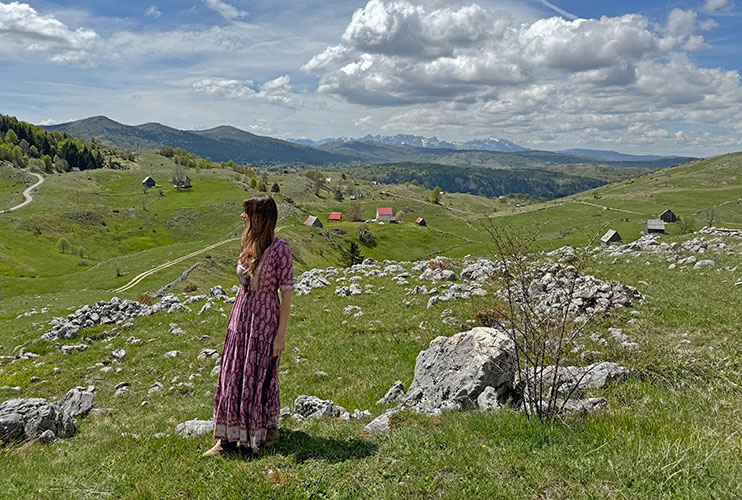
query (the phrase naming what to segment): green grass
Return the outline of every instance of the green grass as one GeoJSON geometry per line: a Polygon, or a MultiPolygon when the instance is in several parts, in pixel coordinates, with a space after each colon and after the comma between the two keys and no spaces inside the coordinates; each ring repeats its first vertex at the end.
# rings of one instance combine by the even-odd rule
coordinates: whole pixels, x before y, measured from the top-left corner
{"type": "MultiPolygon", "coordinates": [[[[623,351],[609,339],[604,358],[636,369],[642,376],[594,393],[608,398],[609,408],[600,415],[544,425],[514,413],[451,412],[436,418],[401,413],[393,418],[394,431],[373,438],[360,432],[367,421],[282,422],[283,441],[255,456],[231,455],[206,461],[199,455],[213,444],[211,438],[183,439],[173,436],[175,424],[193,418],[208,418],[213,410],[212,362],[195,360],[202,347],[221,349],[229,307],[199,316],[190,312],[139,318],[109,342],[128,351],[117,373],[101,373],[94,363],[111,358],[105,341],[95,340],[87,351],[66,356],[39,338],[51,317],[66,315],[82,304],[111,299],[112,291],[138,273],[239,232],[239,203],[246,195],[242,177],[223,170],[188,172],[195,185],[190,193],[152,193],[146,213],[141,208],[140,179],[149,174],[162,184],[173,166],[159,156],[143,156],[139,170],[86,172],[48,177],[34,203],[12,215],[22,222],[0,219],[0,342],[4,356],[21,344],[42,357],[15,363],[0,358],[0,385],[22,386],[20,396],[58,398],[75,385],[96,384],[96,406],[115,408],[110,415],[83,418],[77,436],[49,446],[13,443],[2,447],[0,489],[8,498],[528,498],[734,499],[742,497],[742,391],[742,307],[741,242],[729,240],[729,253],[709,254],[717,266],[703,270],[669,270],[663,255],[639,254],[616,260],[597,256],[590,265],[593,275],[635,286],[648,298],[637,317],[622,309],[597,319],[589,329],[607,337],[608,327],[619,327],[640,346],[639,351],[623,351]],[[54,244],[61,234],[88,245],[95,259],[58,253],[54,244]],[[204,366],[193,391],[166,391],[174,375],[184,380],[204,366]],[[167,387],[140,406],[151,384],[157,380],[167,387]],[[114,386],[121,381],[133,382],[129,395],[114,397],[114,386]],[[46,306],[51,312],[16,320],[17,314],[46,306]],[[172,321],[187,331],[181,338],[167,332],[172,321]],[[183,352],[180,358],[166,360],[162,355],[173,348],[183,352]],[[145,340],[136,346],[125,343],[130,335],[145,340]],[[169,438],[152,438],[158,432],[171,433],[169,438]]],[[[742,195],[740,155],[732,155],[665,170],[554,202],[523,206],[461,194],[444,196],[442,207],[426,202],[426,190],[413,186],[374,186],[362,181],[364,217],[372,217],[376,206],[392,205],[414,217],[423,215],[431,227],[419,228],[410,223],[369,225],[378,242],[361,250],[370,257],[410,260],[450,247],[445,256],[484,255],[490,242],[482,226],[485,217],[536,236],[536,248],[549,249],[569,243],[581,245],[608,221],[629,241],[637,237],[644,218],[578,203],[582,201],[652,215],[668,206],[683,217],[715,205],[723,226],[740,220],[736,202],[742,195]]],[[[426,309],[427,296],[406,296],[403,288],[385,277],[362,280],[375,286],[377,295],[334,297],[335,284],[295,299],[280,374],[282,403],[289,406],[300,393],[329,398],[349,409],[369,409],[375,416],[385,409],[375,403],[396,379],[411,383],[416,354],[438,335],[452,335],[460,328],[443,324],[439,313],[449,306],[462,325],[493,299],[457,300],[426,309]],[[365,314],[356,319],[341,312],[349,304],[360,306],[365,314]]],[[[328,193],[317,199],[306,180],[295,174],[270,174],[268,182],[281,184],[279,234],[293,245],[297,270],[338,264],[338,250],[357,233],[356,223],[324,224],[348,231],[346,237],[301,225],[306,215],[347,210],[347,202],[335,202],[328,193]],[[295,205],[281,203],[283,195],[293,197],[295,205]]],[[[228,287],[235,283],[232,264],[238,245],[233,242],[164,270],[119,297],[133,298],[140,292],[156,290],[197,261],[200,265],[175,292],[193,283],[201,294],[216,283],[228,287]]],[[[664,241],[685,240],[674,224],[664,241]]],[[[94,338],[109,327],[95,327],[81,333],[94,338]]],[[[20,394],[0,389],[0,401],[20,394]]]]}

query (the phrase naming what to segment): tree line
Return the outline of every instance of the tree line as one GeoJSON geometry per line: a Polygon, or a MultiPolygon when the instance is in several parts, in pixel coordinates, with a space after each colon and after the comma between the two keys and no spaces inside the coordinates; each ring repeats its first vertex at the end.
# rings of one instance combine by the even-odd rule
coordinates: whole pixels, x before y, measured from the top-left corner
{"type": "Polygon", "coordinates": [[[26,168],[31,165],[35,165],[46,172],[65,172],[74,168],[85,170],[102,168],[106,165],[103,156],[98,150],[94,140],[84,141],[68,134],[57,131],[48,132],[43,128],[18,120],[14,117],[0,115],[0,160],[8,161],[20,168],[26,168]]]}

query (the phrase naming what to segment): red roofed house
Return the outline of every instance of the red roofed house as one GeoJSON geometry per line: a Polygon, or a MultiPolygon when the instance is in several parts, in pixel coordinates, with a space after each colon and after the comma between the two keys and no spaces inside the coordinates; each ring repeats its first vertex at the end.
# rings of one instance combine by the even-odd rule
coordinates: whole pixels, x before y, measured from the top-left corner
{"type": "Polygon", "coordinates": [[[378,207],[376,213],[376,221],[389,221],[394,218],[393,211],[392,207],[378,207]]]}
{"type": "Polygon", "coordinates": [[[340,212],[331,212],[329,216],[329,221],[337,221],[337,222],[341,221],[342,215],[340,212]]]}
{"type": "Polygon", "coordinates": [[[418,217],[415,221],[416,224],[420,226],[427,226],[427,224],[423,217],[418,217]]]}

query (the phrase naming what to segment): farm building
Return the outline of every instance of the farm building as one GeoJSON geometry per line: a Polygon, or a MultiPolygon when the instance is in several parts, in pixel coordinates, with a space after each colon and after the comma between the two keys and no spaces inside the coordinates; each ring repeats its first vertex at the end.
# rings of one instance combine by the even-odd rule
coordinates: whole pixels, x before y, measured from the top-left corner
{"type": "Polygon", "coordinates": [[[601,239],[601,243],[606,246],[611,245],[615,245],[622,244],[622,239],[617,231],[611,229],[607,231],[601,239]]]}
{"type": "Polygon", "coordinates": [[[156,186],[156,182],[149,176],[147,176],[142,182],[142,186],[145,190],[156,186]]]}
{"type": "Polygon", "coordinates": [[[418,217],[415,221],[416,224],[420,226],[427,226],[427,224],[424,218],[420,217],[418,217]]]}
{"type": "Polygon", "coordinates": [[[659,217],[659,219],[660,219],[666,223],[672,223],[677,221],[677,217],[670,209],[666,209],[659,217]]]}
{"type": "Polygon", "coordinates": [[[378,207],[376,213],[376,221],[390,221],[394,218],[393,209],[390,207],[378,207]]]}
{"type": "Polygon", "coordinates": [[[323,228],[323,225],[321,221],[315,216],[310,216],[305,220],[304,225],[309,226],[314,226],[318,227],[323,228]]]}
{"type": "Polygon", "coordinates": [[[342,217],[342,213],[338,212],[331,212],[329,216],[329,221],[333,221],[337,222],[341,221],[342,217]]]}
{"type": "Polygon", "coordinates": [[[188,176],[184,176],[184,178],[180,179],[171,178],[168,182],[168,183],[173,184],[176,189],[182,189],[191,188],[191,181],[189,177],[188,176]]]}
{"type": "Polygon", "coordinates": [[[646,221],[644,233],[647,234],[657,234],[665,232],[665,224],[663,220],[659,219],[651,219],[646,221]]]}

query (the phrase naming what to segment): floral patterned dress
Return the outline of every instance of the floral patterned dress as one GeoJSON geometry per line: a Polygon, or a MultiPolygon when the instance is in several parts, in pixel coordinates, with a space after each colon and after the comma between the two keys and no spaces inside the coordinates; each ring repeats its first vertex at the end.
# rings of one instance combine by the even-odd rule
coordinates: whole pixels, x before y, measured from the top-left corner
{"type": "Polygon", "coordinates": [[[267,430],[277,427],[280,410],[278,372],[280,357],[272,358],[272,343],[278,328],[280,304],[278,290],[293,289],[293,265],[291,248],[287,242],[276,237],[263,253],[254,276],[246,278],[241,272],[245,270],[239,264],[237,270],[242,286],[237,295],[229,320],[221,358],[221,367],[216,388],[214,418],[215,422],[214,437],[231,441],[240,441],[244,446],[248,443],[256,453],[265,441],[267,430]]]}

